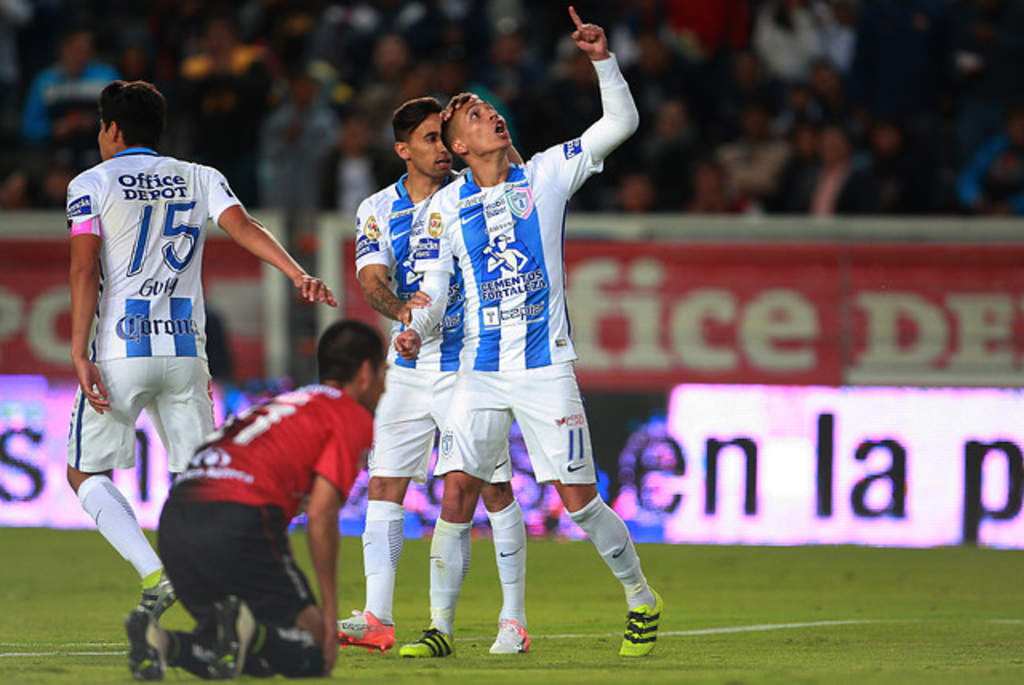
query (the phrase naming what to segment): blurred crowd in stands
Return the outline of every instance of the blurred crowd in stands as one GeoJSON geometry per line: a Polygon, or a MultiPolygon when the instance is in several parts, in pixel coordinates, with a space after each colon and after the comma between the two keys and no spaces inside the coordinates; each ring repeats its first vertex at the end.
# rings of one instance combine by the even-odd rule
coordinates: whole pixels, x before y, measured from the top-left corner
{"type": "MultiPolygon", "coordinates": [[[[166,95],[170,109],[162,152],[210,164],[222,170],[248,206],[282,208],[299,217],[324,209],[352,213],[360,200],[403,173],[392,147],[390,112],[405,99],[431,93],[443,102],[464,89],[477,92],[505,114],[516,145],[525,156],[578,135],[602,113],[594,71],[569,38],[572,28],[565,3],[543,0],[0,0],[0,209],[64,206],[66,184],[79,170],[98,162],[96,96],[112,78],[151,80],[166,95]]],[[[849,214],[1024,214],[1024,0],[581,0],[573,2],[584,19],[604,26],[640,109],[641,128],[573,200],[578,210],[634,212],[849,214]]]]}

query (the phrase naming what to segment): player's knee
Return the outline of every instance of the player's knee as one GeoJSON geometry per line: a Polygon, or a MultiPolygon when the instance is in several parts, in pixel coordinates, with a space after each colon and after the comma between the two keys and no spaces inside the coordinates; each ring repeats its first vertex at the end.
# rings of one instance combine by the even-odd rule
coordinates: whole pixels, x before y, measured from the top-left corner
{"type": "Polygon", "coordinates": [[[598,496],[596,485],[592,484],[560,484],[555,486],[567,512],[572,513],[576,512],[582,509],[586,506],[598,496]]]}
{"type": "Polygon", "coordinates": [[[482,493],[482,497],[485,507],[488,511],[495,512],[505,509],[515,501],[515,496],[510,482],[502,483],[490,484],[483,488],[482,493]]]}
{"type": "Polygon", "coordinates": [[[367,495],[369,500],[384,501],[391,502],[397,504],[402,504],[410,479],[407,477],[392,477],[374,476],[370,478],[367,488],[367,495]]]}

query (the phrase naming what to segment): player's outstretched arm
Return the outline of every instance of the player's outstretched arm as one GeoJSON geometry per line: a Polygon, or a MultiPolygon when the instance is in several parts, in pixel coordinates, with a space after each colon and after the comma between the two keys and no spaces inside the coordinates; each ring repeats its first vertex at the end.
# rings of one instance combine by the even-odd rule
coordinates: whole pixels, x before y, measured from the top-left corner
{"type": "Polygon", "coordinates": [[[321,645],[323,649],[324,675],[329,676],[334,665],[338,648],[337,623],[338,604],[337,587],[337,557],[339,544],[338,517],[343,501],[342,495],[332,483],[320,475],[315,475],[307,509],[308,545],[322,603],[321,645]]]}
{"type": "Polygon", "coordinates": [[[337,306],[337,302],[329,288],[318,278],[309,275],[301,267],[261,223],[250,215],[239,205],[235,205],[222,212],[218,220],[219,225],[236,243],[262,260],[276,267],[286,275],[300,292],[302,298],[310,302],[323,302],[333,307],[337,306]]]}
{"type": "Polygon", "coordinates": [[[373,309],[384,316],[407,325],[411,323],[413,310],[429,306],[430,302],[429,298],[422,290],[415,293],[412,298],[404,302],[397,297],[389,286],[388,268],[382,264],[368,264],[359,270],[358,277],[364,297],[373,309]]]}
{"type": "Polygon", "coordinates": [[[110,403],[98,369],[90,359],[87,351],[92,321],[96,311],[99,292],[99,268],[98,264],[101,241],[100,237],[92,234],[83,234],[71,237],[71,263],[69,277],[71,293],[71,357],[82,392],[93,409],[100,413],[110,409],[110,403]]]}
{"type": "Polygon", "coordinates": [[[572,37],[577,46],[589,57],[598,75],[603,111],[602,117],[583,133],[583,140],[596,161],[601,161],[638,129],[639,115],[628,86],[614,56],[609,50],[606,36],[602,28],[593,24],[583,24],[574,8],[570,6],[569,13],[576,27],[572,37]]]}

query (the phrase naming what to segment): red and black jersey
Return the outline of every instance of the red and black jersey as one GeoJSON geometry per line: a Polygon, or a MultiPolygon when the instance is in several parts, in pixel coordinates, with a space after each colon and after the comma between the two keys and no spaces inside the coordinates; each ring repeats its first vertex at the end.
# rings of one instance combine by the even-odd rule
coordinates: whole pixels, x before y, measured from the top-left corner
{"type": "Polygon", "coordinates": [[[311,491],[314,475],[326,477],[346,498],[372,444],[373,422],[370,412],[339,390],[327,386],[313,385],[279,395],[265,403],[252,407],[226,423],[201,446],[175,486],[175,494],[195,501],[227,501],[258,506],[273,505],[281,508],[289,521],[297,514],[303,500],[311,491]]]}

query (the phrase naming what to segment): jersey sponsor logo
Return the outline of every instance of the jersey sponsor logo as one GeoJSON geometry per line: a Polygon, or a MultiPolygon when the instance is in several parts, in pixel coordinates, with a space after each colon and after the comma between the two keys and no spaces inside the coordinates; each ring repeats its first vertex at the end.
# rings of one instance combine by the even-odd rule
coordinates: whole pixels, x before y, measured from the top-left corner
{"type": "Polygon", "coordinates": [[[132,313],[124,315],[116,324],[115,331],[118,337],[125,341],[140,342],[142,338],[160,334],[173,335],[196,335],[200,333],[198,324],[191,318],[151,319],[140,313],[132,313]]]}
{"type": "Polygon", "coordinates": [[[150,278],[146,278],[142,285],[138,290],[137,294],[144,297],[158,296],[163,294],[170,295],[174,293],[178,284],[178,277],[170,277],[165,280],[150,278]]]}
{"type": "Polygon", "coordinates": [[[412,258],[415,260],[438,259],[440,250],[440,241],[436,238],[425,238],[420,240],[413,252],[412,258]]]}
{"type": "Polygon", "coordinates": [[[543,316],[545,309],[544,305],[540,303],[531,303],[503,309],[497,305],[482,308],[483,322],[484,328],[496,328],[505,323],[516,322],[530,322],[543,316]]]}
{"type": "Polygon", "coordinates": [[[69,219],[80,216],[92,214],[91,199],[89,195],[84,195],[69,203],[67,211],[67,215],[69,219]]]}
{"type": "Polygon", "coordinates": [[[519,219],[524,219],[528,217],[533,209],[534,203],[531,190],[528,186],[519,186],[505,191],[505,200],[512,214],[519,219]]]}
{"type": "Polygon", "coordinates": [[[430,214],[427,225],[427,233],[433,238],[439,238],[444,230],[444,224],[440,213],[435,212],[430,214]]]}
{"type": "Polygon", "coordinates": [[[582,152],[582,143],[580,138],[574,139],[576,140],[569,141],[563,144],[563,151],[565,159],[568,160],[574,157],[582,152]]]}
{"type": "Polygon", "coordinates": [[[482,253],[486,256],[484,280],[480,283],[481,301],[494,301],[543,289],[548,286],[543,273],[522,242],[510,240],[507,235],[496,235],[482,253]]]}
{"type": "Polygon", "coordinates": [[[381,232],[376,219],[372,214],[367,220],[363,232],[364,236],[371,241],[375,241],[379,240],[381,236],[381,232]]]}
{"type": "Polygon", "coordinates": [[[172,176],[168,175],[150,174],[141,172],[135,175],[125,174],[118,177],[117,182],[121,186],[122,200],[154,200],[162,198],[170,199],[177,198],[185,198],[189,195],[186,179],[179,175],[172,176]]]}
{"type": "Polygon", "coordinates": [[[584,413],[578,413],[554,419],[556,426],[567,426],[571,427],[576,426],[584,426],[586,421],[584,413]]]}
{"type": "Polygon", "coordinates": [[[413,253],[408,256],[401,264],[395,275],[399,284],[398,293],[399,298],[405,300],[410,299],[417,289],[417,285],[423,278],[423,274],[419,272],[415,271],[415,259],[424,257],[418,257],[413,253]]]}
{"type": "Polygon", "coordinates": [[[356,243],[356,259],[359,259],[370,253],[380,251],[380,244],[378,241],[369,239],[365,236],[358,236],[356,243]]]}

